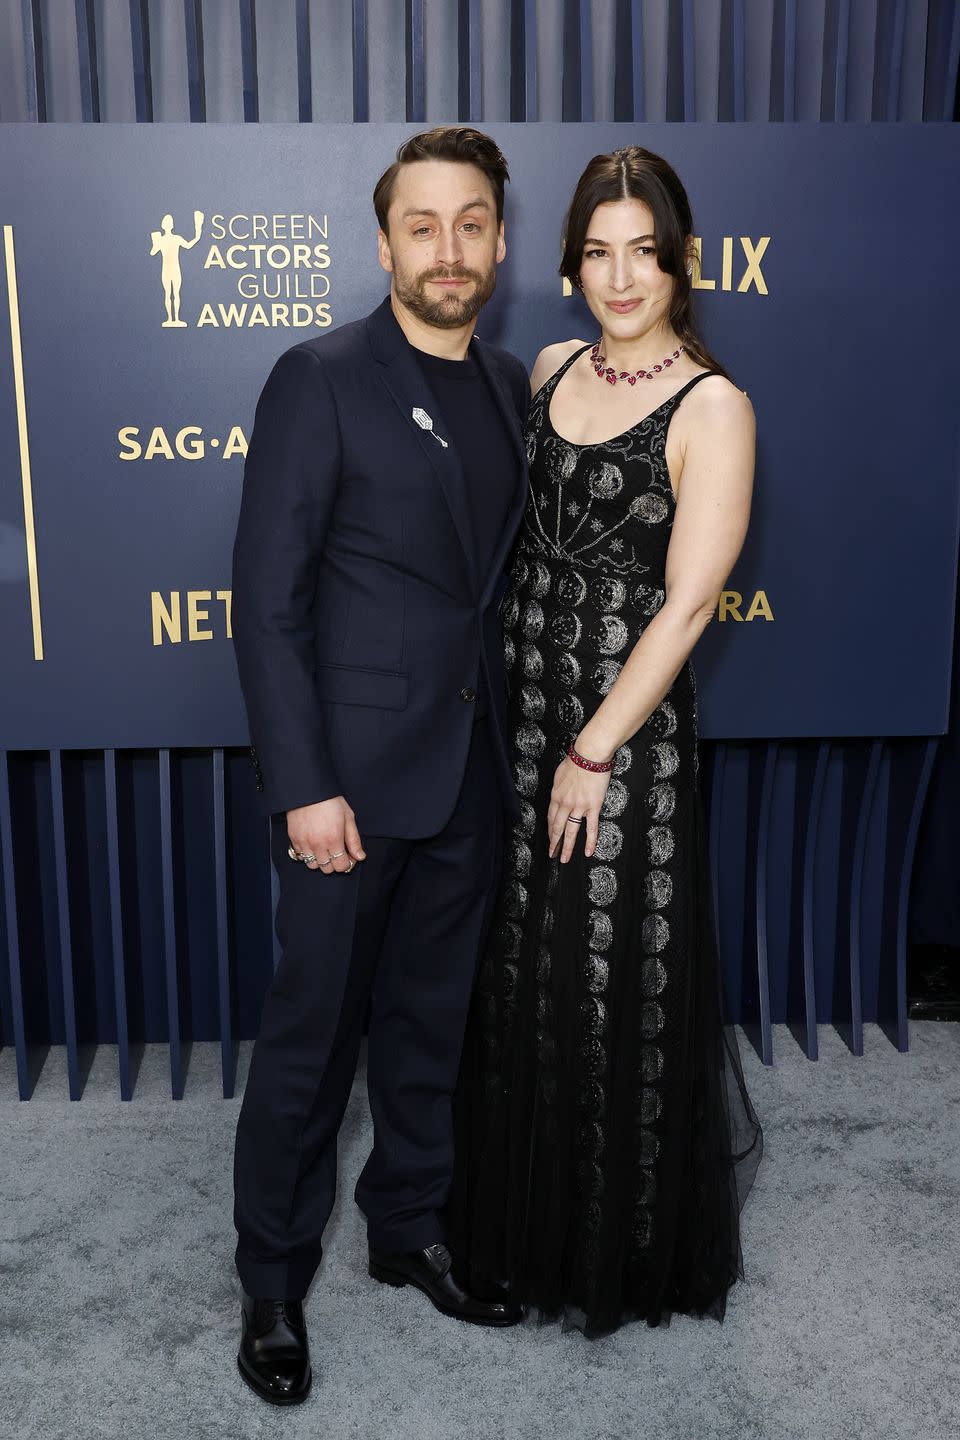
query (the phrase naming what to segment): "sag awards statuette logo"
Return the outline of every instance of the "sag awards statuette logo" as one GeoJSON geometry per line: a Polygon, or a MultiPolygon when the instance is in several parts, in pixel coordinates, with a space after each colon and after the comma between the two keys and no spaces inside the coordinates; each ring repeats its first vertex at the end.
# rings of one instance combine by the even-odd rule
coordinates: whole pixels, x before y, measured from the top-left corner
{"type": "Polygon", "coordinates": [[[188,266],[186,319],[180,311],[184,279],[180,252],[192,250],[202,241],[206,216],[202,210],[193,211],[193,238],[177,233],[173,214],[164,214],[158,230],[151,231],[151,257],[159,256],[164,310],[161,328],[326,328],[331,325],[329,219],[308,214],[213,214],[201,263],[193,261],[188,266]]]}

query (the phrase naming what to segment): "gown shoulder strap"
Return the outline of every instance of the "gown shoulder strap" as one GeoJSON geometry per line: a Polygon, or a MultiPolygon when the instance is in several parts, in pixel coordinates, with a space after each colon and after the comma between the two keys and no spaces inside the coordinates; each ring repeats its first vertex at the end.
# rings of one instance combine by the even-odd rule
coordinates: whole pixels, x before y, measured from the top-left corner
{"type": "Polygon", "coordinates": [[[719,371],[711,371],[707,370],[695,376],[670,398],[674,405],[678,404],[686,395],[693,388],[701,381],[711,376],[719,374],[719,371]]]}
{"type": "Polygon", "coordinates": [[[543,390],[555,387],[566,372],[580,356],[592,347],[592,342],[588,342],[574,351],[553,373],[539,389],[543,390]]]}

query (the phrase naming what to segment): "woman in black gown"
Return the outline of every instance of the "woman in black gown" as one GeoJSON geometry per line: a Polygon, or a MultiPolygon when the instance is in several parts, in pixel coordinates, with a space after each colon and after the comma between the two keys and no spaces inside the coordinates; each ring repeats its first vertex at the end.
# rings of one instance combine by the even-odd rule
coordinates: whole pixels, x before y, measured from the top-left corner
{"type": "Polygon", "coordinates": [[[734,1030],[723,1021],[698,773],[696,689],[689,655],[711,616],[747,533],[754,462],[753,407],[700,342],[691,316],[692,218],[684,187],[668,163],[644,149],[630,147],[592,160],[578,183],[567,219],[561,272],[580,290],[601,328],[600,339],[550,345],[536,360],[527,437],[532,487],[502,609],[510,684],[509,719],[522,816],[508,838],[503,875],[468,1026],[457,1098],[457,1172],[450,1214],[454,1251],[472,1287],[508,1285],[527,1313],[598,1335],[638,1317],[655,1326],[676,1312],[723,1317],[728,1289],[743,1274],[738,1217],[761,1156],[762,1134],[745,1088],[734,1030]]]}

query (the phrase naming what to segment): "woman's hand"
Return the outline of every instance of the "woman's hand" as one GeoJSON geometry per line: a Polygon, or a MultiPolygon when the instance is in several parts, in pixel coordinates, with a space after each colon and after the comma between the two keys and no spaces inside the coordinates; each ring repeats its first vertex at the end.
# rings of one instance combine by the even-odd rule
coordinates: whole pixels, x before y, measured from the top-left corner
{"type": "Polygon", "coordinates": [[[549,855],[553,857],[559,849],[561,863],[568,863],[578,836],[583,829],[586,833],[585,856],[592,857],[596,846],[600,814],[612,772],[596,773],[587,771],[565,758],[556,770],[547,814],[549,855]],[[584,817],[584,824],[568,817],[584,817]]]}

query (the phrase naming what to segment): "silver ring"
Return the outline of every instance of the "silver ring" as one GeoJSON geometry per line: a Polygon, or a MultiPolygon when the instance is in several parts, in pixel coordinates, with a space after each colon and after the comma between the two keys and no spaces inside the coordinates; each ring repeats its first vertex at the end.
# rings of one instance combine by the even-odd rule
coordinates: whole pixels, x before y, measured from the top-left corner
{"type": "Polygon", "coordinates": [[[289,846],[287,854],[291,860],[304,862],[315,861],[317,857],[313,854],[308,855],[298,851],[293,846],[289,846]]]}
{"type": "Polygon", "coordinates": [[[571,814],[567,818],[566,824],[572,822],[578,824],[578,825],[586,822],[586,817],[582,816],[575,816],[571,814]]]}

